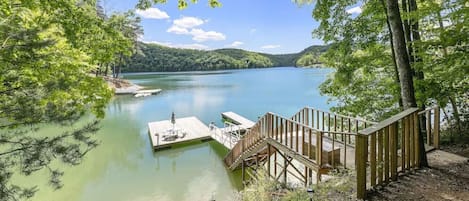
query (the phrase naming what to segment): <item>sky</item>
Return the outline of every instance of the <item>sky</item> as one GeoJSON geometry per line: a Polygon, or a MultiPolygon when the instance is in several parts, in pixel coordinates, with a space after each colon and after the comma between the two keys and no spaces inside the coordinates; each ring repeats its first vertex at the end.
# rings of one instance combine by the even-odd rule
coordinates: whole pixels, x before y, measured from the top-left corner
{"type": "MultiPolygon", "coordinates": [[[[201,49],[237,48],[252,51],[279,54],[298,52],[312,45],[320,45],[325,43],[321,40],[312,37],[312,31],[320,24],[312,18],[313,5],[306,5],[300,6],[288,0],[219,0],[223,7],[213,8],[209,7],[207,0],[200,0],[195,4],[190,4],[186,9],[180,10],[177,6],[177,0],[168,0],[167,4],[156,4],[146,10],[136,10],[137,15],[141,17],[144,34],[140,40],[147,43],[155,43],[171,47],[201,49]]],[[[103,0],[104,7],[107,14],[134,9],[138,0],[103,0]]],[[[360,7],[350,8],[350,12],[361,12],[360,7]]]]}

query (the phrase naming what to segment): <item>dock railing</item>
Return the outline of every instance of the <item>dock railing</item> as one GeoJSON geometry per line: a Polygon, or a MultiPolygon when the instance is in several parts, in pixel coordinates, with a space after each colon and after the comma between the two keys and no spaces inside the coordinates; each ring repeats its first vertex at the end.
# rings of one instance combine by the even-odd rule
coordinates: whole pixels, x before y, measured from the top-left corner
{"type": "Polygon", "coordinates": [[[437,107],[420,112],[418,108],[410,108],[379,123],[368,128],[361,130],[358,134],[355,148],[356,154],[357,192],[357,198],[364,199],[366,195],[367,185],[371,188],[379,185],[383,185],[387,183],[391,180],[398,180],[398,172],[404,172],[417,169],[420,163],[420,153],[427,150],[421,150],[419,143],[419,116],[427,115],[427,143],[432,142],[433,146],[438,147],[439,131],[439,108],[437,107]],[[433,132],[433,141],[429,140],[429,127],[433,124],[434,129],[433,132]],[[434,117],[429,119],[429,111],[433,111],[434,117]],[[369,168],[369,174],[366,172],[369,168]]]}
{"type": "MultiPolygon", "coordinates": [[[[357,118],[334,114],[307,107],[305,107],[291,118],[286,118],[273,113],[268,113],[261,117],[256,123],[232,149],[225,158],[225,163],[230,169],[234,169],[243,159],[262,150],[261,147],[274,147],[274,157],[276,162],[276,153],[294,158],[305,166],[304,179],[305,185],[311,182],[311,169],[317,173],[317,181],[321,181],[321,175],[326,170],[342,165],[346,168],[348,164],[355,168],[356,176],[357,198],[364,199],[366,195],[366,190],[379,185],[383,185],[392,180],[397,180],[398,173],[410,171],[418,168],[420,152],[426,152],[420,148],[418,139],[419,135],[419,117],[425,116],[426,144],[438,148],[439,138],[439,108],[437,107],[421,111],[417,108],[411,108],[378,123],[357,118]],[[340,155],[336,156],[334,152],[336,148],[340,148],[340,155]],[[351,155],[347,155],[349,149],[351,155]]],[[[281,178],[277,173],[277,166],[274,164],[274,174],[276,179],[281,178]]],[[[269,175],[271,166],[267,165],[269,175]]],[[[270,164],[270,156],[268,156],[268,164],[270,164]]]]}

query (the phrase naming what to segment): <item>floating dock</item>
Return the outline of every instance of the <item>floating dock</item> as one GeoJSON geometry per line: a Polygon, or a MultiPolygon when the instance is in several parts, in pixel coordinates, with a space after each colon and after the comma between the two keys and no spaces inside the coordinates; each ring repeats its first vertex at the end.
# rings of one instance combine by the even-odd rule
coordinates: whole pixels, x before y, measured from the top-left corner
{"type": "Polygon", "coordinates": [[[252,121],[233,112],[229,111],[230,112],[226,112],[222,113],[222,117],[230,122],[231,122],[236,125],[243,129],[248,129],[254,126],[255,124],[256,123],[252,121]]]}
{"type": "Polygon", "coordinates": [[[166,120],[148,123],[150,139],[154,150],[169,148],[175,145],[195,141],[215,140],[229,149],[231,149],[241,137],[240,132],[242,130],[250,129],[255,123],[233,112],[228,113],[229,120],[237,120],[232,124],[225,124],[225,128],[219,128],[214,125],[207,126],[196,117],[193,116],[189,117],[175,119],[174,130],[173,125],[170,120],[166,120]]]}

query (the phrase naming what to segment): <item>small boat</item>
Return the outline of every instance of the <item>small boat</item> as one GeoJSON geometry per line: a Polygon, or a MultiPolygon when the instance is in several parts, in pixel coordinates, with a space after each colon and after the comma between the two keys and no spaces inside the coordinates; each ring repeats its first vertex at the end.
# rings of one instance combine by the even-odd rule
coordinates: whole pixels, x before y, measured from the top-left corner
{"type": "Polygon", "coordinates": [[[152,94],[150,93],[138,93],[133,96],[135,97],[144,97],[149,96],[152,94]]]}

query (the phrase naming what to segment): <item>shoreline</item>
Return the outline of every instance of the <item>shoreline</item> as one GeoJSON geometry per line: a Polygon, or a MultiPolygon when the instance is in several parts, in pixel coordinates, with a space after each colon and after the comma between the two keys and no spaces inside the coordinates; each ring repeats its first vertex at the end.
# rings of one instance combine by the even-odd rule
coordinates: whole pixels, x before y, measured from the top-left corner
{"type": "Polygon", "coordinates": [[[134,94],[143,89],[145,88],[141,86],[133,83],[127,80],[119,78],[105,77],[103,77],[104,79],[107,83],[110,88],[114,90],[114,94],[117,95],[134,94]]]}

